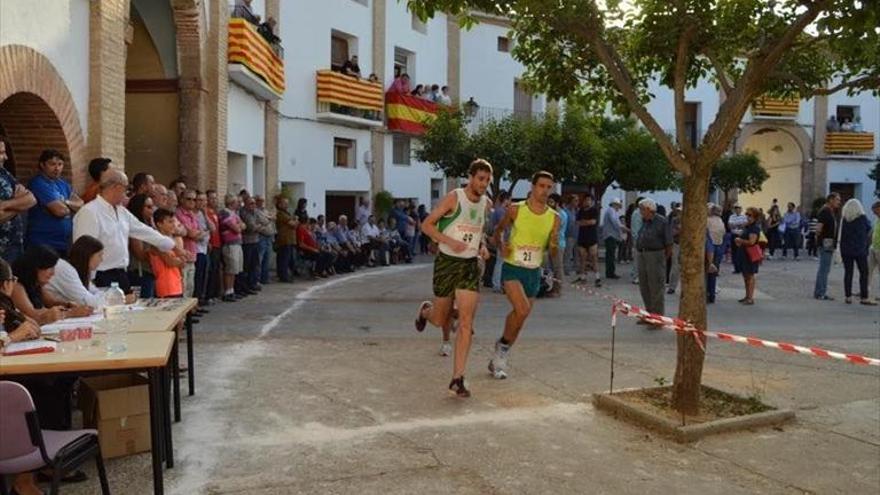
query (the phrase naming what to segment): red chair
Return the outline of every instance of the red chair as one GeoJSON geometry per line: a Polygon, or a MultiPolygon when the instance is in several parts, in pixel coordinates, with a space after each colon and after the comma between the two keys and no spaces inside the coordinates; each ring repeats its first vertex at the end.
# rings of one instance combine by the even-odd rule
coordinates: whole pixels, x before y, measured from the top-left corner
{"type": "Polygon", "coordinates": [[[39,469],[48,468],[52,470],[53,476],[50,494],[57,495],[61,479],[68,473],[78,468],[89,458],[94,456],[103,495],[110,495],[106,473],[100,449],[97,432],[91,429],[64,431],[41,430],[35,407],[29,392],[20,384],[8,381],[0,381],[0,463],[0,494],[9,495],[3,479],[5,476],[34,471],[39,469]]]}

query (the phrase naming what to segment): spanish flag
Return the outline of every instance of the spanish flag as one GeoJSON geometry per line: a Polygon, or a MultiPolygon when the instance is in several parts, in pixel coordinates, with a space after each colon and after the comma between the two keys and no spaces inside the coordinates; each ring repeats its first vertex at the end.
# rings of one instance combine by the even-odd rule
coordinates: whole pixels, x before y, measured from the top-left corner
{"type": "Polygon", "coordinates": [[[426,125],[431,123],[436,117],[439,107],[436,103],[417,97],[402,93],[386,93],[386,102],[387,128],[392,131],[396,131],[420,136],[426,132],[426,125]]]}

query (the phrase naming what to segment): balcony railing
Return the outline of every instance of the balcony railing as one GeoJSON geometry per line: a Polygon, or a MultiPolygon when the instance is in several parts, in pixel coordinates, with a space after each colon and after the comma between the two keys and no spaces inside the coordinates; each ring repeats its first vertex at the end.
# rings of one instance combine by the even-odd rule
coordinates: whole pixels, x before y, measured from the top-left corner
{"type": "Polygon", "coordinates": [[[825,147],[825,152],[829,154],[849,154],[853,155],[862,154],[871,154],[874,150],[874,133],[870,132],[828,132],[826,136],[825,147]]]}
{"type": "Polygon", "coordinates": [[[284,62],[264,38],[257,32],[255,27],[244,19],[234,18],[229,20],[228,57],[230,78],[265,100],[272,100],[279,99],[285,91],[284,62]]]}
{"type": "Polygon", "coordinates": [[[379,127],[383,125],[383,119],[382,115],[384,102],[382,85],[329,70],[318,70],[317,75],[317,115],[318,119],[369,127],[379,127]]]}
{"type": "Polygon", "coordinates": [[[754,100],[752,106],[752,113],[754,116],[771,117],[781,117],[792,118],[797,117],[799,110],[799,101],[790,99],[781,99],[762,96],[754,100]]]}
{"type": "Polygon", "coordinates": [[[416,96],[412,96],[404,93],[386,93],[386,104],[387,126],[389,130],[419,136],[424,134],[428,125],[435,120],[440,107],[437,103],[416,96]]]}

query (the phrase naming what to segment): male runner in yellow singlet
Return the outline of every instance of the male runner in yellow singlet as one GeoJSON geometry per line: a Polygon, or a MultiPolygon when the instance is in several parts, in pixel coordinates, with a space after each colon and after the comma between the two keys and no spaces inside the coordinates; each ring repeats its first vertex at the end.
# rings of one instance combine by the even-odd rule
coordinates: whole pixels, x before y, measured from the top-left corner
{"type": "Polygon", "coordinates": [[[489,370],[496,379],[503,379],[508,377],[508,358],[511,347],[516,340],[534,304],[541,282],[541,268],[546,248],[550,250],[552,260],[558,249],[558,231],[560,224],[559,215],[546,203],[555,186],[555,179],[549,172],[539,171],[533,175],[531,191],[527,200],[511,206],[494,231],[493,239],[495,246],[500,246],[503,259],[501,278],[505,293],[513,308],[506,318],[503,336],[495,343],[495,353],[489,364],[489,370]],[[511,225],[511,234],[506,244],[502,244],[502,233],[511,225]]]}
{"type": "Polygon", "coordinates": [[[488,259],[489,254],[483,241],[483,235],[486,218],[493,204],[484,194],[493,177],[491,165],[486,160],[479,159],[470,164],[468,185],[448,193],[422,224],[422,232],[439,244],[439,253],[435,259],[433,279],[434,301],[423,301],[418,310],[415,324],[417,331],[423,331],[427,322],[444,329],[451,324],[454,302],[458,312],[458,332],[455,343],[453,373],[448,389],[460,397],[469,397],[470,393],[464,384],[464,373],[472,339],[473,323],[478,301],[478,294],[481,276],[478,258],[488,259]]]}

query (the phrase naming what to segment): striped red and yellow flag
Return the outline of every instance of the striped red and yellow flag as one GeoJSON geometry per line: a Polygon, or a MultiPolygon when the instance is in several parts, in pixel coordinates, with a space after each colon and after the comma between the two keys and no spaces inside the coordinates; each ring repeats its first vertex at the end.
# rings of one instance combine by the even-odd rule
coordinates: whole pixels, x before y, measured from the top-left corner
{"type": "Polygon", "coordinates": [[[438,104],[422,98],[402,93],[386,93],[386,106],[387,126],[389,130],[418,135],[426,133],[427,125],[434,121],[439,108],[438,104]]]}
{"type": "Polygon", "coordinates": [[[265,40],[250,23],[243,19],[235,18],[229,20],[228,59],[229,63],[238,63],[245,66],[260,77],[278,94],[282,94],[285,89],[285,81],[284,64],[280,57],[276,54],[265,40]]]}
{"type": "Polygon", "coordinates": [[[359,79],[355,77],[328,70],[319,70],[317,74],[317,102],[331,103],[343,106],[366,110],[381,112],[383,108],[383,90],[381,84],[359,79]]]}

